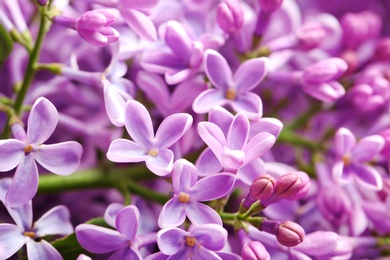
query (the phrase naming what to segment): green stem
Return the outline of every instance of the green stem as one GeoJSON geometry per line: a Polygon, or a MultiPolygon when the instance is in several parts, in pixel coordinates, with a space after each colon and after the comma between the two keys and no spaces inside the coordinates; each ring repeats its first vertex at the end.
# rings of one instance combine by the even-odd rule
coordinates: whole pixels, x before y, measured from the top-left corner
{"type": "Polygon", "coordinates": [[[292,129],[296,129],[306,125],[313,115],[322,110],[322,104],[318,102],[316,102],[311,108],[301,115],[297,117],[294,121],[287,125],[286,127],[292,129]]]}
{"type": "Polygon", "coordinates": [[[280,142],[289,144],[295,146],[301,147],[305,147],[313,151],[325,149],[321,143],[318,143],[306,138],[299,135],[294,132],[289,128],[284,128],[278,137],[277,141],[280,142]]]}

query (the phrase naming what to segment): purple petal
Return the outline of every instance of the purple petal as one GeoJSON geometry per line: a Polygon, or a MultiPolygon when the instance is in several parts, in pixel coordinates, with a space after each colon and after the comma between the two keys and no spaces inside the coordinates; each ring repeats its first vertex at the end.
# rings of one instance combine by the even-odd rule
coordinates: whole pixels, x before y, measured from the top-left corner
{"type": "Polygon", "coordinates": [[[182,191],[186,192],[195,184],[198,179],[198,173],[196,168],[193,164],[188,161],[184,159],[180,159],[175,162],[174,167],[172,174],[172,183],[174,191],[174,192],[177,196],[182,191]]]}
{"type": "Polygon", "coordinates": [[[78,32],[81,38],[87,42],[95,46],[102,47],[106,46],[108,43],[108,37],[96,31],[88,30],[78,29],[78,32]]]}
{"type": "Polygon", "coordinates": [[[342,178],[344,169],[344,163],[341,159],[340,161],[337,161],[334,165],[332,169],[332,173],[333,179],[337,181],[338,180],[341,178],[342,178]]]}
{"type": "Polygon", "coordinates": [[[211,223],[215,224],[222,225],[222,221],[220,216],[219,215],[215,210],[208,206],[196,201],[190,201],[190,203],[185,207],[187,217],[193,224],[198,225],[206,224],[211,223]]]}
{"type": "Polygon", "coordinates": [[[122,204],[118,203],[111,203],[107,208],[104,214],[104,219],[107,224],[114,228],[115,228],[115,220],[117,215],[120,210],[124,208],[124,207],[122,204]]]}
{"type": "Polygon", "coordinates": [[[85,249],[90,252],[99,254],[106,253],[128,246],[128,241],[125,237],[121,236],[119,232],[114,230],[94,225],[88,224],[81,224],[76,227],[76,233],[77,239],[81,246],[85,249]]]}
{"type": "Polygon", "coordinates": [[[38,151],[34,153],[36,161],[46,169],[56,174],[63,175],[68,175],[74,172],[78,169],[80,163],[81,155],[83,150],[82,146],[78,143],[74,141],[65,142],[56,144],[44,145],[40,145],[38,151]]]}
{"type": "Polygon", "coordinates": [[[227,240],[228,233],[227,232],[223,227],[218,225],[212,224],[204,224],[206,225],[196,226],[194,227],[191,232],[191,236],[194,236],[201,245],[210,250],[215,251],[221,250],[224,246],[227,240]]]}
{"type": "Polygon", "coordinates": [[[27,242],[27,254],[29,259],[44,259],[57,260],[61,260],[63,259],[61,255],[51,244],[44,240],[40,240],[39,242],[29,239],[27,242]]]}
{"type": "Polygon", "coordinates": [[[158,220],[158,224],[160,228],[163,228],[173,226],[175,227],[180,225],[185,221],[186,215],[185,209],[186,205],[185,203],[182,203],[178,201],[177,197],[174,197],[165,204],[162,209],[159,216],[158,220]]]}
{"type": "Polygon", "coordinates": [[[164,74],[168,71],[175,70],[173,71],[181,70],[189,67],[187,66],[189,65],[184,64],[182,60],[178,57],[171,53],[166,53],[159,51],[154,51],[146,53],[145,53],[141,61],[141,66],[146,70],[156,73],[164,74]]]}
{"type": "Polygon", "coordinates": [[[217,174],[208,176],[202,179],[195,184],[191,189],[191,197],[198,201],[209,201],[223,197],[231,191],[234,185],[235,181],[235,177],[233,174],[225,173],[219,173],[217,174]]]}
{"type": "Polygon", "coordinates": [[[46,98],[40,97],[35,102],[33,105],[30,113],[28,119],[27,135],[29,140],[31,144],[35,144],[38,145],[44,143],[52,134],[58,122],[58,114],[57,110],[53,104],[48,100],[46,98]]]}
{"type": "Polygon", "coordinates": [[[156,6],[159,2],[159,0],[144,0],[140,1],[128,0],[122,0],[120,1],[121,7],[129,9],[135,9],[145,11],[147,11],[151,9],[156,6]]]}
{"type": "Polygon", "coordinates": [[[107,153],[107,157],[110,161],[123,163],[124,162],[139,162],[144,161],[149,157],[143,147],[142,147],[138,144],[128,140],[124,139],[115,139],[111,144],[109,148],[107,153]]]}
{"type": "Polygon", "coordinates": [[[136,236],[138,229],[139,220],[140,216],[139,215],[139,211],[137,207],[133,205],[131,205],[124,208],[117,214],[115,222],[116,223],[115,225],[117,229],[121,234],[121,235],[125,237],[129,240],[134,240],[136,236]]]}
{"type": "MultiPolygon", "coordinates": [[[[105,15],[102,13],[98,12],[95,10],[86,12],[81,16],[76,25],[76,29],[91,30],[96,30],[102,27],[107,23],[107,19],[105,15]]],[[[110,15],[112,14],[111,12],[110,15]]]]}
{"type": "Polygon", "coordinates": [[[236,175],[238,179],[245,183],[247,186],[251,185],[254,180],[258,177],[266,173],[265,165],[263,161],[259,158],[257,159],[256,159],[250,163],[239,169],[236,175]]]}
{"type": "Polygon", "coordinates": [[[257,134],[261,132],[268,132],[277,137],[280,133],[283,127],[283,123],[279,120],[275,118],[261,118],[259,121],[251,122],[249,136],[249,138],[251,138],[257,134]]]}
{"type": "Polygon", "coordinates": [[[221,158],[221,163],[225,169],[227,171],[235,173],[244,163],[245,159],[245,154],[243,151],[239,150],[231,150],[225,147],[224,146],[223,152],[221,158]]]}
{"type": "Polygon", "coordinates": [[[124,125],[125,123],[125,111],[126,101],[120,94],[115,87],[110,84],[104,86],[104,98],[105,108],[108,116],[110,120],[115,126],[120,127],[124,125]]]}
{"type": "Polygon", "coordinates": [[[359,141],[353,148],[351,153],[351,157],[353,161],[358,162],[366,162],[372,160],[382,149],[385,143],[384,139],[382,136],[378,135],[371,135],[373,136],[368,136],[361,139],[359,141]]]}
{"type": "Polygon", "coordinates": [[[178,141],[188,130],[191,126],[193,121],[192,117],[188,114],[183,113],[179,113],[170,116],[165,119],[161,124],[158,129],[155,138],[157,147],[160,149],[168,148],[178,141]]]}
{"type": "Polygon", "coordinates": [[[134,248],[135,249],[124,247],[126,248],[118,250],[112,254],[108,260],[129,259],[134,260],[142,260],[143,258],[138,249],[134,248]]]}
{"type": "Polygon", "coordinates": [[[204,66],[205,72],[208,78],[214,87],[224,92],[230,88],[233,84],[232,79],[232,74],[229,66],[227,62],[223,56],[214,50],[209,49],[204,52],[204,66]]]}
{"type": "Polygon", "coordinates": [[[352,132],[346,128],[342,128],[338,129],[335,135],[334,142],[335,152],[339,155],[349,154],[352,150],[356,143],[356,139],[352,132]]]}
{"type": "Polygon", "coordinates": [[[249,128],[249,120],[244,114],[240,113],[235,116],[233,121],[230,127],[228,132],[227,139],[228,148],[232,150],[240,150],[244,147],[248,140],[249,128]]]}
{"type": "Polygon", "coordinates": [[[141,37],[142,38],[150,41],[154,41],[157,40],[157,34],[156,29],[153,23],[150,19],[150,18],[141,12],[135,10],[127,9],[121,9],[120,11],[123,18],[128,26],[135,31],[135,33],[141,37]]]}
{"type": "Polygon", "coordinates": [[[302,85],[302,90],[307,94],[321,101],[326,102],[331,102],[335,101],[341,97],[345,94],[345,90],[343,86],[339,83],[335,81],[330,82],[320,83],[317,85],[312,84],[308,85],[302,85]]]}
{"type": "Polygon", "coordinates": [[[148,156],[146,160],[146,164],[147,168],[155,174],[159,176],[164,176],[168,174],[172,171],[173,167],[173,160],[174,156],[172,151],[167,149],[163,149],[158,151],[158,155],[156,156],[148,156]]]}
{"type": "Polygon", "coordinates": [[[351,165],[351,171],[354,171],[354,176],[357,183],[366,188],[370,190],[378,191],[382,189],[383,187],[383,182],[382,178],[380,174],[376,169],[371,166],[363,164],[355,165],[351,165]]]}
{"type": "Polygon", "coordinates": [[[67,235],[73,233],[73,227],[70,221],[70,214],[68,209],[64,206],[60,205],[51,209],[47,212],[39,219],[34,223],[33,229],[35,230],[38,237],[43,237],[47,235],[67,235]]]}
{"type": "Polygon", "coordinates": [[[157,234],[157,243],[160,250],[163,254],[168,255],[173,255],[175,254],[182,248],[185,241],[185,236],[189,236],[189,233],[181,229],[177,228],[167,228],[160,230],[157,234]]]}
{"type": "Polygon", "coordinates": [[[200,259],[217,260],[222,260],[222,258],[220,257],[215,253],[211,251],[210,251],[203,247],[199,247],[198,249],[193,251],[193,254],[191,258],[196,259],[200,259]]]}
{"type": "Polygon", "coordinates": [[[219,161],[221,161],[221,156],[223,152],[223,148],[226,144],[226,139],[225,141],[224,135],[221,129],[216,125],[210,122],[200,122],[197,127],[198,131],[199,134],[202,139],[209,147],[213,152],[215,154],[219,161]]]}
{"type": "Polygon", "coordinates": [[[150,115],[145,107],[139,102],[134,100],[127,101],[125,116],[125,125],[128,132],[131,137],[137,144],[142,145],[146,149],[150,149],[154,136],[153,127],[150,115]]]}
{"type": "Polygon", "coordinates": [[[195,165],[198,170],[199,175],[201,176],[205,176],[211,174],[216,173],[222,170],[222,168],[223,168],[221,164],[210,148],[206,148],[201,154],[198,158],[195,165]]]}
{"type": "Polygon", "coordinates": [[[194,101],[192,107],[195,112],[201,114],[206,113],[213,109],[213,108],[217,106],[221,106],[225,105],[228,101],[224,98],[224,93],[218,90],[214,89],[208,89],[200,94],[194,101]]]}
{"type": "Polygon", "coordinates": [[[8,190],[5,198],[7,206],[13,207],[20,206],[26,203],[34,197],[37,191],[38,187],[38,171],[37,166],[34,159],[31,153],[22,160],[17,168],[11,184],[8,190]]]}
{"type": "Polygon", "coordinates": [[[336,247],[339,237],[336,233],[328,231],[317,231],[306,235],[302,243],[294,247],[297,250],[307,254],[315,256],[319,256],[329,254],[333,252],[336,247]]]}
{"type": "Polygon", "coordinates": [[[196,70],[189,68],[183,68],[185,69],[175,70],[171,70],[166,72],[165,75],[165,81],[170,85],[174,85],[179,84],[190,78],[196,71],[196,70]]]}
{"type": "Polygon", "coordinates": [[[243,63],[238,69],[234,75],[234,83],[236,87],[237,94],[241,94],[249,91],[256,87],[264,78],[268,70],[268,65],[269,61],[268,58],[263,57],[259,58],[251,59],[243,63]]]}
{"type": "Polygon", "coordinates": [[[166,23],[166,27],[165,36],[164,38],[166,43],[172,50],[176,55],[185,61],[189,61],[193,50],[192,41],[185,30],[182,24],[176,21],[172,20],[171,20],[166,23]]]}
{"type": "Polygon", "coordinates": [[[24,156],[24,152],[23,150],[26,146],[26,144],[16,139],[9,139],[5,140],[0,140],[0,157],[2,161],[0,165],[0,172],[3,172],[11,170],[17,166],[23,158],[24,156]]]}
{"type": "Polygon", "coordinates": [[[272,147],[275,142],[275,136],[271,135],[271,134],[266,132],[262,132],[253,137],[248,143],[245,148],[244,151],[246,154],[245,160],[245,164],[251,162],[257,158],[258,158],[268,151],[272,147]]]}
{"type": "Polygon", "coordinates": [[[234,117],[230,112],[223,108],[219,106],[214,106],[212,110],[210,111],[209,115],[209,119],[208,121],[213,123],[217,125],[224,133],[226,137],[230,127],[230,126],[233,121],[234,117]]]}
{"type": "Polygon", "coordinates": [[[32,206],[32,202],[31,200],[26,203],[22,205],[15,207],[7,207],[7,209],[12,218],[17,225],[25,230],[27,230],[31,229],[33,218],[32,206]]]}
{"type": "Polygon", "coordinates": [[[262,101],[258,95],[251,92],[247,92],[237,97],[237,99],[231,102],[230,103],[230,104],[234,111],[238,112],[242,112],[245,113],[249,120],[258,120],[262,117],[263,111],[262,101]]]}
{"type": "Polygon", "coordinates": [[[24,230],[15,225],[7,224],[2,223],[4,224],[0,224],[0,259],[7,259],[16,253],[29,239],[29,237],[23,235],[24,230]]]}
{"type": "Polygon", "coordinates": [[[170,98],[170,94],[168,88],[166,84],[161,76],[153,73],[141,70],[137,73],[136,80],[138,86],[155,105],[161,110],[161,107],[165,108],[169,104],[170,98]]]}

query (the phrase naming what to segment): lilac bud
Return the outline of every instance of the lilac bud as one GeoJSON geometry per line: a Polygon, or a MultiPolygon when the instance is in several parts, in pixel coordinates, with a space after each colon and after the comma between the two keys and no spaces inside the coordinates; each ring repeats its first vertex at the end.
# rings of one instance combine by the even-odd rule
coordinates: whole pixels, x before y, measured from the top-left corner
{"type": "Polygon", "coordinates": [[[37,0],[38,4],[40,4],[42,6],[46,5],[48,2],[48,0],[37,0]]]}
{"type": "Polygon", "coordinates": [[[310,21],[312,22],[308,22],[304,23],[296,32],[296,35],[299,41],[300,45],[301,48],[305,50],[309,50],[317,47],[321,45],[324,40],[326,36],[326,30],[323,25],[318,22],[314,21],[310,21]]]}
{"type": "Polygon", "coordinates": [[[277,180],[275,190],[276,195],[280,198],[293,200],[298,199],[304,197],[307,193],[310,187],[310,179],[306,173],[302,172],[297,172],[295,173],[290,173],[283,175],[277,180]]]}
{"type": "Polygon", "coordinates": [[[242,9],[240,5],[237,1],[233,0],[228,0],[225,2],[221,3],[218,5],[217,14],[217,21],[219,25],[226,33],[230,33],[238,31],[242,26],[243,24],[243,13],[242,9]]]}
{"type": "Polygon", "coordinates": [[[390,128],[387,128],[383,130],[378,134],[382,136],[385,142],[384,147],[382,149],[380,153],[386,157],[390,157],[390,128]]]}
{"type": "Polygon", "coordinates": [[[282,223],[281,223],[276,234],[276,237],[279,243],[283,245],[288,247],[292,247],[297,245],[301,243],[304,239],[305,233],[302,227],[298,224],[294,222],[290,221],[286,221],[282,223]]]}
{"type": "Polygon", "coordinates": [[[346,74],[350,74],[354,72],[358,69],[359,65],[359,58],[356,52],[350,49],[347,49],[340,54],[340,58],[344,60],[347,64],[348,68],[345,73],[346,74]]]}
{"type": "Polygon", "coordinates": [[[270,260],[271,258],[268,252],[260,241],[251,241],[243,246],[241,253],[242,259],[245,260],[270,260]]]}
{"type": "Polygon", "coordinates": [[[388,38],[384,38],[378,41],[375,51],[373,59],[378,60],[390,60],[390,37],[386,37],[388,38]]]}
{"type": "Polygon", "coordinates": [[[322,188],[318,191],[317,200],[317,204],[320,211],[324,217],[333,223],[339,225],[346,222],[351,216],[350,216],[352,208],[352,201],[342,189],[335,185],[327,186],[322,188]],[[333,192],[329,192],[330,189],[333,192]]]}
{"type": "Polygon", "coordinates": [[[254,180],[249,189],[249,192],[243,203],[243,206],[248,209],[255,201],[266,199],[270,197],[273,193],[275,188],[275,179],[266,173],[265,175],[259,177],[254,180]]]}
{"type": "Polygon", "coordinates": [[[272,11],[273,11],[277,9],[280,7],[283,1],[284,0],[260,0],[258,1],[260,6],[263,10],[272,11]]]}

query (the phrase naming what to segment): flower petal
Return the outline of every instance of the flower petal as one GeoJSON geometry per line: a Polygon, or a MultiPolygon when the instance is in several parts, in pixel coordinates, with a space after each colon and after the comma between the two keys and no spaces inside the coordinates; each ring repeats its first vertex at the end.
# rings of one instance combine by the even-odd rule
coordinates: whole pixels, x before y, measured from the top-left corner
{"type": "Polygon", "coordinates": [[[159,149],[163,149],[168,148],[180,139],[188,130],[191,126],[193,121],[192,117],[188,114],[182,113],[178,113],[168,117],[162,122],[157,131],[155,139],[159,149]]]}
{"type": "Polygon", "coordinates": [[[39,240],[41,241],[37,242],[31,239],[30,238],[27,242],[27,254],[29,259],[44,259],[57,260],[61,260],[63,259],[61,255],[51,244],[44,240],[39,240]]]}
{"type": "Polygon", "coordinates": [[[283,128],[283,124],[279,119],[273,118],[268,118],[264,117],[257,121],[251,122],[250,129],[249,138],[251,138],[257,134],[261,132],[268,132],[275,136],[276,137],[278,137],[283,128]]]}
{"type": "Polygon", "coordinates": [[[184,68],[186,69],[175,70],[171,70],[166,72],[164,76],[165,76],[165,80],[167,84],[172,85],[180,84],[190,78],[196,71],[196,70],[189,68],[184,68]]]}
{"type": "Polygon", "coordinates": [[[209,119],[208,121],[213,123],[215,124],[224,132],[225,136],[227,136],[231,123],[233,122],[234,116],[228,111],[226,109],[219,106],[214,106],[212,110],[210,111],[209,115],[209,119]]]}
{"type": "Polygon", "coordinates": [[[221,163],[221,156],[223,152],[223,148],[226,144],[226,141],[223,133],[221,129],[216,125],[210,122],[200,122],[198,125],[197,129],[200,136],[205,143],[206,143],[216,156],[221,163]]]}
{"type": "Polygon", "coordinates": [[[201,93],[194,101],[192,107],[195,112],[201,114],[209,112],[212,109],[216,106],[221,106],[225,105],[228,101],[224,98],[224,93],[215,89],[208,89],[201,93]]]}
{"type": "Polygon", "coordinates": [[[192,41],[182,24],[174,20],[171,20],[166,23],[166,28],[165,32],[164,39],[166,43],[172,50],[176,55],[185,61],[189,61],[193,50],[192,41]]]}
{"type": "Polygon", "coordinates": [[[82,146],[78,143],[74,141],[65,142],[56,144],[44,145],[40,145],[38,152],[35,152],[34,154],[36,161],[46,169],[56,174],[63,175],[68,175],[74,172],[78,169],[80,163],[81,155],[83,150],[82,146]]]}
{"type": "Polygon", "coordinates": [[[157,32],[155,27],[152,21],[143,13],[135,10],[122,8],[121,7],[120,11],[123,18],[128,26],[135,31],[135,33],[141,37],[142,38],[150,41],[154,41],[157,40],[157,32]]]}
{"type": "Polygon", "coordinates": [[[223,197],[231,191],[234,185],[235,181],[235,177],[233,174],[225,173],[220,173],[208,176],[198,181],[191,189],[191,197],[199,201],[209,201],[223,197]]]}
{"type": "Polygon", "coordinates": [[[237,175],[236,173],[237,178],[247,185],[250,186],[255,179],[260,176],[266,173],[265,165],[263,160],[259,158],[258,158],[238,170],[237,175]]]}
{"type": "Polygon", "coordinates": [[[158,224],[160,228],[163,228],[173,226],[175,227],[180,225],[185,221],[186,215],[185,208],[186,204],[178,201],[177,197],[174,197],[165,204],[162,209],[159,216],[158,220],[158,224]]]}
{"type": "Polygon", "coordinates": [[[35,102],[33,105],[30,113],[28,119],[27,135],[29,140],[31,144],[39,145],[45,142],[52,134],[57,125],[58,121],[58,114],[57,110],[53,104],[48,100],[46,98],[40,97],[35,102]]]}
{"type": "Polygon", "coordinates": [[[195,184],[198,179],[198,173],[196,168],[193,164],[188,161],[184,159],[180,159],[175,162],[172,174],[172,183],[174,192],[177,196],[180,192],[188,192],[193,185],[195,184]]]}
{"type": "Polygon", "coordinates": [[[33,227],[36,232],[37,237],[43,237],[47,235],[67,235],[71,234],[74,230],[72,225],[70,222],[70,214],[68,208],[62,205],[53,208],[47,212],[40,218],[35,222],[33,227]]]}
{"type": "Polygon", "coordinates": [[[125,116],[125,125],[128,132],[131,137],[137,144],[142,145],[146,149],[150,149],[151,147],[154,136],[153,126],[150,115],[145,107],[139,102],[134,100],[127,101],[125,116]]]}
{"type": "Polygon", "coordinates": [[[362,162],[366,162],[371,160],[377,155],[378,155],[384,146],[385,142],[383,137],[379,135],[373,135],[362,138],[359,141],[352,149],[351,157],[353,161],[362,162]]]}
{"type": "Polygon", "coordinates": [[[335,135],[334,141],[335,153],[341,156],[345,154],[349,154],[352,150],[356,143],[356,139],[352,132],[349,129],[345,128],[342,128],[338,129],[335,135]]]}
{"type": "Polygon", "coordinates": [[[204,52],[204,66],[205,72],[208,78],[215,88],[225,91],[229,89],[233,84],[232,79],[232,75],[231,70],[226,60],[221,54],[214,50],[209,49],[204,52]]]}
{"type": "Polygon", "coordinates": [[[167,228],[160,230],[157,234],[157,243],[160,250],[163,254],[168,255],[173,255],[175,254],[182,248],[185,241],[185,236],[189,236],[189,233],[181,229],[177,228],[167,228]]]}
{"type": "Polygon", "coordinates": [[[138,162],[145,161],[148,157],[148,155],[146,155],[146,152],[143,147],[142,147],[138,144],[128,140],[124,139],[115,139],[111,144],[109,148],[107,153],[107,157],[110,161],[117,162],[138,162]]]}
{"type": "Polygon", "coordinates": [[[220,216],[219,215],[215,210],[208,206],[196,201],[190,201],[190,203],[186,205],[185,210],[186,210],[186,214],[188,218],[193,224],[198,225],[206,224],[211,223],[215,224],[222,225],[222,221],[220,216]]]}
{"type": "Polygon", "coordinates": [[[172,151],[167,149],[163,149],[158,151],[158,155],[156,156],[148,156],[146,160],[146,164],[147,168],[155,174],[159,176],[164,176],[168,174],[172,171],[173,167],[173,160],[174,156],[172,151]]]}
{"type": "Polygon", "coordinates": [[[2,161],[0,165],[0,172],[3,172],[11,170],[17,166],[20,162],[24,156],[24,152],[23,150],[26,146],[26,144],[16,139],[9,139],[5,140],[0,140],[0,157],[2,161]]]}
{"type": "Polygon", "coordinates": [[[128,240],[124,237],[117,231],[111,229],[98,226],[90,224],[81,224],[76,227],[76,236],[78,241],[83,248],[90,252],[99,254],[106,253],[128,246],[128,240]]]}
{"type": "Polygon", "coordinates": [[[201,154],[198,158],[195,165],[198,170],[198,172],[200,176],[207,176],[207,175],[216,173],[222,170],[223,167],[213,152],[210,148],[206,148],[201,154]]]}
{"type": "Polygon", "coordinates": [[[120,210],[124,208],[123,204],[117,203],[111,203],[107,208],[104,214],[104,219],[107,224],[114,228],[115,228],[115,220],[117,215],[120,210]]]}
{"type": "Polygon", "coordinates": [[[134,251],[134,249],[125,247],[126,248],[122,249],[116,251],[112,254],[108,260],[128,259],[135,260],[141,260],[143,259],[142,255],[138,252],[134,251]]]}
{"type": "Polygon", "coordinates": [[[107,83],[104,87],[104,98],[105,108],[108,116],[112,124],[113,124],[118,127],[124,126],[125,122],[125,112],[126,100],[119,94],[118,90],[114,86],[109,83],[107,83]]]}
{"type": "Polygon", "coordinates": [[[0,223],[0,259],[7,259],[13,255],[30,239],[22,234],[24,231],[19,228],[19,227],[15,225],[2,223],[1,225],[0,223]]]}
{"type": "Polygon", "coordinates": [[[228,148],[232,150],[240,150],[244,147],[248,140],[249,130],[249,121],[247,117],[243,113],[239,113],[234,117],[233,122],[232,122],[228,132],[227,139],[228,148]]]}
{"type": "Polygon", "coordinates": [[[354,178],[358,184],[370,190],[378,191],[382,190],[383,186],[383,180],[380,174],[376,169],[371,166],[363,164],[359,164],[361,165],[351,165],[351,169],[355,174],[354,173],[354,178]]]}
{"type": "Polygon", "coordinates": [[[263,57],[261,58],[257,58],[248,60],[241,64],[234,75],[234,83],[236,87],[237,94],[241,94],[249,91],[256,87],[264,78],[268,71],[269,58],[263,57]]]}
{"type": "Polygon", "coordinates": [[[210,251],[203,247],[199,247],[198,249],[193,251],[193,254],[191,258],[196,259],[200,259],[217,260],[221,260],[223,259],[214,252],[210,251]]]}
{"type": "Polygon", "coordinates": [[[11,184],[6,194],[6,205],[12,207],[20,206],[26,203],[34,197],[37,191],[38,187],[38,169],[33,156],[30,154],[22,160],[17,168],[11,184]]]}
{"type": "Polygon", "coordinates": [[[253,137],[248,143],[244,149],[244,151],[246,155],[245,160],[245,164],[249,163],[258,158],[268,151],[272,147],[276,140],[275,136],[271,135],[271,134],[266,132],[262,132],[253,137]]]}
{"type": "Polygon", "coordinates": [[[227,240],[228,233],[227,232],[222,226],[213,224],[207,224],[203,225],[194,227],[191,231],[191,236],[194,236],[201,245],[210,250],[215,251],[221,250],[224,246],[227,240]]]}
{"type": "Polygon", "coordinates": [[[133,205],[130,205],[120,210],[116,217],[115,224],[115,225],[117,229],[121,234],[121,235],[125,237],[129,240],[134,240],[136,236],[137,230],[138,232],[139,218],[140,218],[139,211],[137,207],[133,205]]]}
{"type": "Polygon", "coordinates": [[[237,97],[237,99],[231,102],[230,103],[230,104],[234,111],[238,112],[242,112],[245,113],[249,120],[258,120],[262,117],[263,113],[263,107],[262,102],[259,96],[258,95],[251,92],[246,92],[237,97]]]}
{"type": "Polygon", "coordinates": [[[332,232],[328,231],[318,231],[305,235],[304,241],[295,247],[298,250],[306,254],[309,254],[315,256],[319,256],[329,254],[333,252],[337,245],[337,241],[340,239],[337,233],[332,232]]]}

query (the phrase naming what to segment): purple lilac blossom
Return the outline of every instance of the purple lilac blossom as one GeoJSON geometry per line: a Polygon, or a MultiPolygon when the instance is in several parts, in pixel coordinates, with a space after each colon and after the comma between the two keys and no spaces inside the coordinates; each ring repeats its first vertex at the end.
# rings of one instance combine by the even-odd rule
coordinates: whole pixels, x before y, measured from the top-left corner
{"type": "Polygon", "coordinates": [[[38,169],[36,163],[37,162],[51,172],[61,175],[68,175],[76,171],[80,163],[80,158],[83,150],[81,145],[75,141],[71,141],[54,144],[43,144],[51,135],[55,130],[58,120],[58,113],[52,102],[42,97],[36,100],[32,107],[28,120],[27,134],[20,124],[13,124],[13,132],[16,139],[0,140],[0,153],[1,157],[4,161],[0,167],[0,171],[8,171],[17,167],[13,180],[7,192],[5,201],[7,205],[12,206],[22,205],[34,197],[37,191],[38,185],[38,169]]]}

